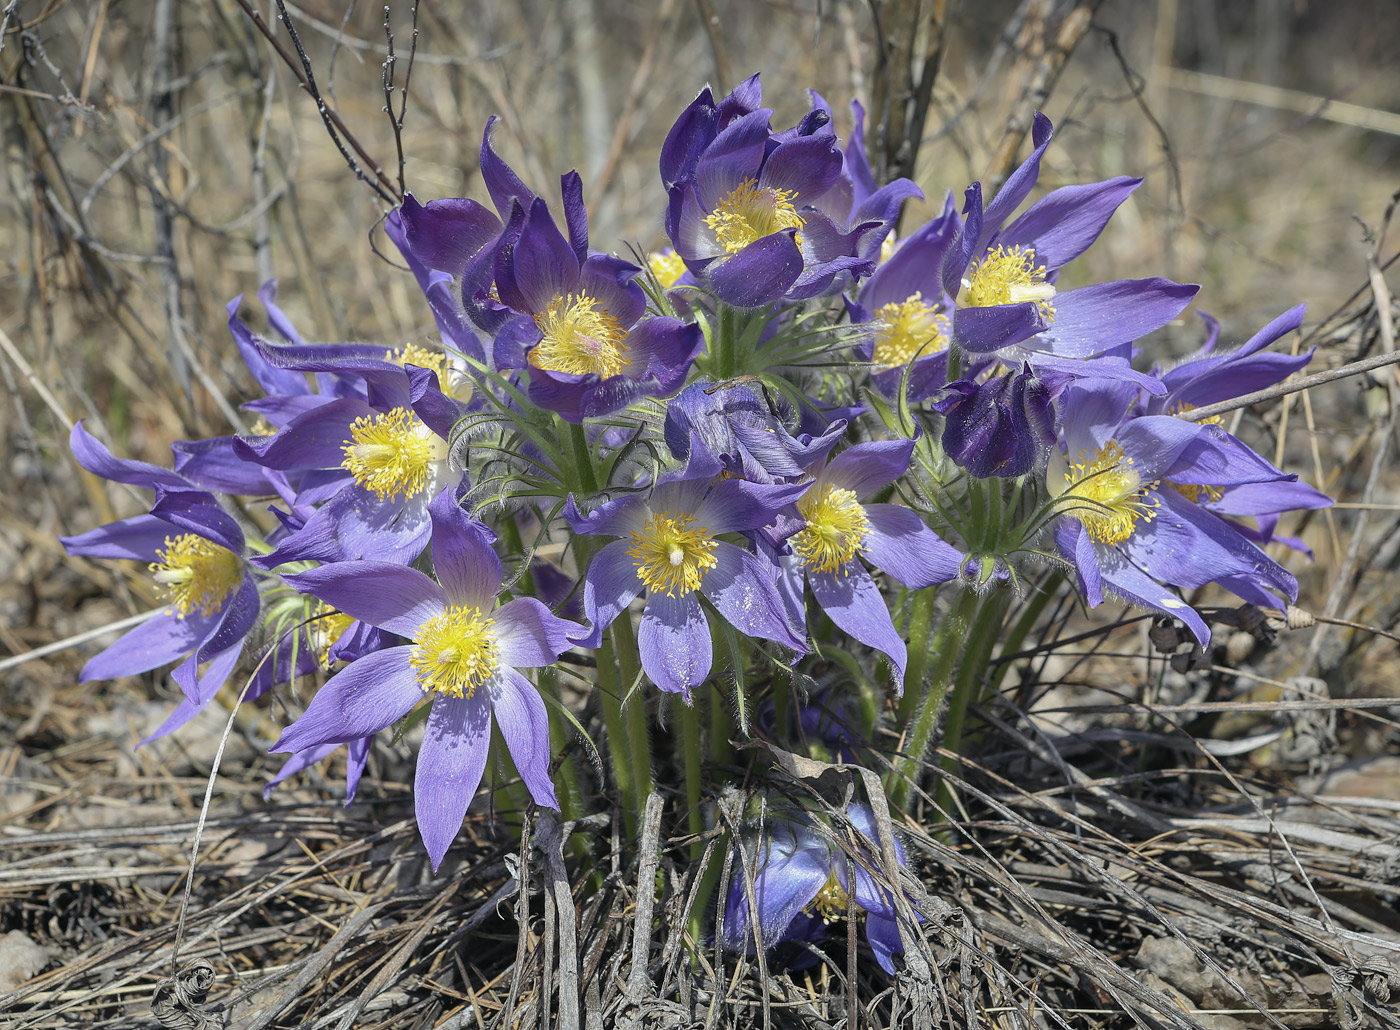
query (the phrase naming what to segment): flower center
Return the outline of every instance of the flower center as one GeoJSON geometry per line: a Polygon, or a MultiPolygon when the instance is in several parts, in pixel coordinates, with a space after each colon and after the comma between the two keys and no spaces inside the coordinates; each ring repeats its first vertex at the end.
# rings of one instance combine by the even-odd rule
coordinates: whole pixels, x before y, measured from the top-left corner
{"type": "Polygon", "coordinates": [[[828,925],[837,920],[846,918],[848,910],[848,893],[841,885],[834,871],[829,874],[826,882],[809,905],[803,910],[809,914],[819,916],[824,923],[828,925]]]}
{"type": "Polygon", "coordinates": [[[1155,517],[1158,502],[1145,500],[1150,484],[1144,484],[1117,441],[1110,441],[1089,456],[1081,450],[1078,461],[1064,474],[1068,490],[1064,496],[1074,499],[1069,512],[1082,523],[1091,539],[1109,545],[1119,544],[1131,535],[1139,518],[1148,522],[1155,517]]]}
{"type": "Polygon", "coordinates": [[[381,501],[402,495],[407,499],[419,493],[429,485],[433,464],[446,456],[446,444],[408,409],[397,407],[386,413],[360,417],[351,426],[352,442],[343,448],[345,456],[341,466],[351,473],[359,485],[376,494],[381,501]]]}
{"type": "Polygon", "coordinates": [[[442,613],[431,617],[421,624],[417,633],[416,644],[408,659],[422,688],[458,698],[470,698],[478,686],[490,677],[499,667],[498,647],[493,631],[494,620],[484,615],[478,608],[452,605],[442,613]]]}
{"type": "MultiPolygon", "coordinates": [[[[714,233],[718,244],[731,254],[741,251],[752,242],[785,229],[801,229],[806,221],[798,214],[794,204],[795,192],[759,186],[754,178],[747,178],[728,194],[704,221],[714,233]]],[[[795,241],[801,246],[800,234],[795,241]]]]}
{"type": "Polygon", "coordinates": [[[903,302],[885,304],[876,312],[875,319],[884,326],[875,333],[872,361],[875,365],[892,367],[906,365],[916,357],[941,352],[947,348],[950,325],[947,317],[922,301],[921,293],[917,292],[903,302]]]}
{"type": "Polygon", "coordinates": [[[826,485],[816,490],[810,490],[797,503],[798,512],[806,519],[807,525],[790,539],[793,550],[801,556],[809,569],[821,572],[840,572],[859,551],[869,528],[868,518],[854,491],[826,485]]]}
{"type": "Polygon", "coordinates": [[[576,375],[596,374],[605,379],[618,375],[631,364],[621,345],[626,335],[624,328],[596,299],[585,293],[553,297],[544,312],[535,316],[536,323],[543,335],[539,344],[531,350],[528,359],[533,366],[546,370],[576,375]]]}
{"type": "Polygon", "coordinates": [[[1046,267],[1034,265],[1034,249],[1014,246],[1008,250],[1000,245],[991,250],[981,259],[972,263],[962,281],[963,292],[958,299],[963,306],[979,307],[1034,302],[1047,322],[1053,322],[1055,308],[1051,302],[1056,293],[1055,286],[1046,282],[1046,267]]]}
{"type": "Polygon", "coordinates": [[[637,575],[649,590],[663,592],[668,596],[687,596],[698,588],[705,573],[718,565],[714,554],[717,544],[707,528],[695,526],[693,517],[687,514],[667,511],[652,515],[641,532],[632,532],[633,546],[625,552],[634,562],[637,575]]]}
{"type": "Polygon", "coordinates": [[[658,252],[651,252],[648,256],[648,266],[662,287],[666,289],[672,288],[687,270],[682,257],[671,248],[658,252]]]}
{"type": "Polygon", "coordinates": [[[243,581],[242,560],[232,551],[195,534],[183,534],[176,537],[165,537],[164,549],[156,551],[159,562],[149,564],[149,568],[157,585],[166,596],[181,619],[196,611],[207,617],[220,611],[227,596],[243,581]]]}
{"type": "Polygon", "coordinates": [[[338,642],[345,632],[354,621],[353,617],[337,610],[323,602],[318,602],[311,624],[311,642],[320,664],[328,670],[333,663],[329,652],[338,642]]]}

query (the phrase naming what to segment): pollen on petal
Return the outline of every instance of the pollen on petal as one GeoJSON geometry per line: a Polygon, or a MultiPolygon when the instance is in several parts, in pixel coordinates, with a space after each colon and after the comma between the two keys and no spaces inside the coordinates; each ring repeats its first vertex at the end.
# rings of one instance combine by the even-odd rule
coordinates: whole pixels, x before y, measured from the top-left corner
{"type": "Polygon", "coordinates": [[[467,698],[499,668],[499,651],[494,632],[494,620],[474,607],[451,605],[443,612],[424,621],[419,627],[409,662],[422,689],[458,698],[467,698]]]}
{"type": "MultiPolygon", "coordinates": [[[[737,253],[755,241],[786,229],[801,229],[806,221],[798,214],[794,202],[795,192],[759,186],[754,178],[747,178],[726,196],[703,221],[714,232],[717,243],[731,254],[737,253]]],[[[796,241],[801,245],[800,234],[796,241]]]]}
{"type": "Polygon", "coordinates": [[[698,589],[706,572],[718,565],[714,552],[718,544],[707,528],[695,525],[695,519],[688,514],[667,511],[652,515],[641,531],[632,533],[633,546],[625,552],[635,565],[637,576],[649,590],[664,593],[668,596],[686,596],[698,589]]]}
{"type": "Polygon", "coordinates": [[[621,374],[631,363],[623,344],[627,334],[623,326],[592,296],[582,293],[554,296],[544,311],[534,316],[543,338],[528,354],[529,363],[540,369],[575,375],[596,374],[605,379],[621,374]]]}
{"type": "Polygon", "coordinates": [[[859,552],[869,529],[869,522],[864,509],[854,492],[827,484],[810,490],[797,503],[798,511],[806,521],[806,526],[789,540],[792,548],[803,560],[809,570],[823,572],[841,572],[859,552]]]}
{"type": "Polygon", "coordinates": [[[1145,484],[1117,441],[1110,441],[1092,454],[1081,452],[1065,474],[1066,490],[1060,497],[1061,509],[1079,520],[1092,540],[1109,545],[1120,544],[1131,536],[1139,520],[1150,521],[1156,514],[1157,501],[1146,499],[1151,484],[1145,484]]]}
{"type": "Polygon", "coordinates": [[[880,307],[875,314],[875,323],[880,327],[875,330],[872,363],[878,366],[894,367],[906,365],[916,357],[939,353],[947,348],[950,331],[949,319],[935,307],[924,303],[921,293],[917,292],[902,302],[891,302],[880,307]]]}
{"type": "Polygon", "coordinates": [[[978,307],[1035,302],[1047,322],[1053,321],[1055,311],[1052,300],[1056,293],[1055,285],[1046,282],[1046,267],[1035,265],[1034,249],[1015,246],[1008,249],[998,245],[980,259],[970,265],[963,280],[959,301],[963,306],[978,307]]]}
{"type": "Polygon", "coordinates": [[[157,585],[166,596],[177,615],[182,619],[196,611],[207,617],[220,611],[229,594],[242,582],[244,574],[242,561],[237,554],[220,545],[194,534],[184,534],[165,538],[163,549],[157,551],[158,562],[149,564],[149,568],[157,585]]]}
{"type": "Polygon", "coordinates": [[[358,418],[351,426],[351,443],[345,445],[342,467],[351,473],[359,485],[374,493],[381,501],[400,496],[407,498],[415,496],[430,485],[434,463],[446,457],[446,444],[408,409],[398,406],[388,412],[358,418]]]}

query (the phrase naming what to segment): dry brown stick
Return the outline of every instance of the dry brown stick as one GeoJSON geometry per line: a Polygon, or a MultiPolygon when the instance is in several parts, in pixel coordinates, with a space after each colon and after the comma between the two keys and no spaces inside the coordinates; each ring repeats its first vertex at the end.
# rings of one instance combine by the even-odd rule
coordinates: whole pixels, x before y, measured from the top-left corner
{"type": "Polygon", "coordinates": [[[701,23],[707,35],[714,61],[716,76],[716,92],[723,94],[737,84],[732,76],[731,68],[722,34],[722,21],[711,0],[694,0],[701,23]]]}
{"type": "Polygon", "coordinates": [[[1082,0],[1062,20],[1052,44],[1046,47],[1031,71],[1022,93],[1022,98],[1008,118],[1006,128],[989,164],[985,178],[988,185],[998,185],[1006,179],[1015,161],[1016,154],[1026,133],[1030,129],[1034,113],[1044,105],[1075,48],[1088,30],[1093,17],[1104,0],[1082,0]]]}
{"type": "Polygon", "coordinates": [[[315,85],[309,59],[301,48],[300,43],[284,5],[279,2],[281,18],[295,41],[301,57],[300,62],[287,50],[249,0],[237,0],[237,2],[297,78],[299,83],[317,103],[318,110],[334,143],[358,178],[367,183],[381,199],[392,206],[397,206],[400,200],[394,191],[394,185],[379,165],[368,153],[350,131],[336,111],[328,105],[315,85]],[[360,160],[373,172],[373,178],[360,166],[360,160]],[[346,143],[359,156],[359,162],[346,148],[346,143]]]}

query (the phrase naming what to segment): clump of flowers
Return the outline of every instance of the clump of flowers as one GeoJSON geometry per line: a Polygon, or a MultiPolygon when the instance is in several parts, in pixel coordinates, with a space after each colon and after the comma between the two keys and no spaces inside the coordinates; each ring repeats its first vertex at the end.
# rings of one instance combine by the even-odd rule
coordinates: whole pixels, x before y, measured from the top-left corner
{"type": "MultiPolygon", "coordinates": [[[[775,131],[755,76],[721,99],[705,89],[675,122],[660,156],[667,238],[643,263],[592,250],[579,175],[562,175],[557,203],[532,190],[495,151],[488,122],[479,157],[488,200],[408,198],[387,220],[439,333],[398,345],[305,343],[264,285],[265,336],[231,302],[228,326],[261,396],[246,404],[257,430],[175,446],[174,471],[114,457],[80,424],[70,443],[85,469],[154,494],[149,512],[64,540],[71,554],[143,563],[154,614],[86,664],[83,679],[105,679],[172,666],[184,700],[155,736],[186,723],[246,668],[245,699],[309,679],[319,686],[270,749],[290,756],[274,784],[346,747],[352,797],[377,736],[394,734],[418,748],[413,800],[431,868],[440,869],[487,774],[519,803],[585,814],[577,749],[559,749],[579,724],[561,680],[581,681],[603,716],[604,779],[633,831],[654,776],[672,767],[650,744],[657,717],[680,742],[692,831],[705,829],[702,806],[734,767],[730,739],[756,733],[780,747],[822,727],[803,712],[818,673],[823,711],[844,713],[833,757],[852,761],[851,726],[898,721],[905,753],[888,779],[891,800],[903,799],[942,720],[949,748],[1028,568],[1059,566],[1091,608],[1115,598],[1180,621],[1203,647],[1211,626],[1188,598],[1211,583],[1253,604],[1279,608],[1297,597],[1295,577],[1267,552],[1281,514],[1330,503],[1196,410],[1284,379],[1308,360],[1267,350],[1302,321],[1296,307],[1233,352],[1212,337],[1195,357],[1154,371],[1133,359],[1191,302],[1198,288],[1150,277],[1061,290],[1058,272],[1089,248],[1141,180],[1123,177],[1051,190],[1026,207],[1053,131],[1038,115],[1031,154],[987,205],[976,182],[924,224],[894,234],[912,182],[875,183],[861,145],[862,110],[844,145],[820,96],[796,126],[775,131]],[[949,660],[930,671],[928,640],[936,631],[949,660]],[[941,629],[933,592],[948,600],[941,629]]],[[[720,943],[741,952],[818,939],[829,923],[857,914],[878,965],[893,972],[909,912],[866,868],[875,834],[868,809],[847,812],[864,839],[841,848],[824,820],[785,808],[733,846],[738,872],[722,889],[720,943]]]]}

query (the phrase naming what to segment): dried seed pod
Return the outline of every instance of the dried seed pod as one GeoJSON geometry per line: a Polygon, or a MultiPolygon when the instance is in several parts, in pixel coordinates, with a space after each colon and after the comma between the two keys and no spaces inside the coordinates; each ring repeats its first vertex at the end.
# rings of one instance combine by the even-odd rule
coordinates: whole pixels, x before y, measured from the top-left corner
{"type": "Polygon", "coordinates": [[[1241,630],[1231,634],[1226,642],[1225,653],[1226,665],[1237,666],[1245,661],[1254,650],[1257,642],[1255,634],[1247,631],[1241,630]]]}
{"type": "Polygon", "coordinates": [[[1315,625],[1316,619],[1311,612],[1291,604],[1286,611],[1286,624],[1288,629],[1295,630],[1310,628],[1315,625]]]}
{"type": "Polygon", "coordinates": [[[1153,620],[1148,636],[1152,645],[1157,652],[1170,654],[1176,651],[1184,641],[1183,627],[1179,622],[1167,616],[1159,616],[1153,620]]]}

